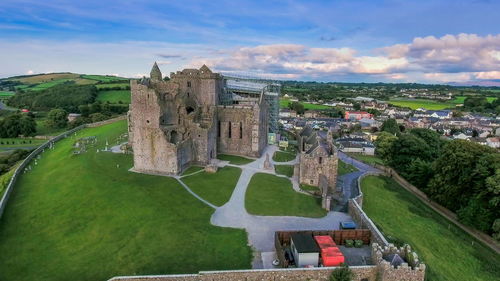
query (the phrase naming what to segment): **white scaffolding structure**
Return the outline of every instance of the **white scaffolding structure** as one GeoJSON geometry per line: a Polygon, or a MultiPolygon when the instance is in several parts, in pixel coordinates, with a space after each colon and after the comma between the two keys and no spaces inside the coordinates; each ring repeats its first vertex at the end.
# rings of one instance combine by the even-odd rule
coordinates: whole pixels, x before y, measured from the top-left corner
{"type": "Polygon", "coordinates": [[[263,95],[265,100],[269,106],[269,133],[279,134],[278,124],[279,114],[279,99],[281,88],[281,84],[272,81],[255,78],[247,78],[228,76],[224,76],[225,86],[224,93],[219,102],[224,105],[237,104],[253,103],[258,101],[261,95],[263,95]]]}

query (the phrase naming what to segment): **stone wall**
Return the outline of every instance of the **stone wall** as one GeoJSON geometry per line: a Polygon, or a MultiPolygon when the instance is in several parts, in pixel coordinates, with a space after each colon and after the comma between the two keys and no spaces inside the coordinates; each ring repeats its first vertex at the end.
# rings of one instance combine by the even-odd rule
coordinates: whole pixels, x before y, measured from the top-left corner
{"type": "Polygon", "coordinates": [[[267,119],[260,114],[260,107],[257,103],[256,105],[248,105],[218,106],[218,125],[217,146],[219,153],[225,153],[256,157],[260,156],[267,143],[261,140],[267,140],[267,119]]]}
{"type": "Polygon", "coordinates": [[[377,265],[380,279],[386,281],[421,281],[425,280],[425,273],[426,267],[424,263],[420,263],[418,256],[411,248],[409,245],[399,248],[396,247],[392,244],[382,247],[375,243],[372,246],[372,262],[377,265]],[[406,262],[396,267],[393,266],[382,257],[392,254],[397,254],[406,261],[406,262]]]}
{"type": "Polygon", "coordinates": [[[357,224],[359,228],[363,228],[371,230],[372,236],[372,241],[377,243],[380,245],[386,246],[389,244],[388,242],[381,232],[363,210],[362,208],[363,200],[363,194],[361,188],[361,182],[364,177],[370,175],[375,175],[375,173],[366,173],[357,178],[357,186],[359,194],[357,197],[348,200],[348,213],[357,224]]]}
{"type": "MultiPolygon", "coordinates": [[[[197,274],[177,275],[138,276],[132,276],[114,277],[108,281],[128,280],[129,281],[171,281],[175,280],[184,281],[261,281],[303,281],[307,280],[314,281],[328,281],[331,274],[335,268],[330,267],[328,268],[303,268],[281,269],[244,270],[224,271],[202,271],[197,274]]],[[[352,281],[376,281],[377,271],[377,266],[352,266],[350,268],[355,275],[352,281]]]]}

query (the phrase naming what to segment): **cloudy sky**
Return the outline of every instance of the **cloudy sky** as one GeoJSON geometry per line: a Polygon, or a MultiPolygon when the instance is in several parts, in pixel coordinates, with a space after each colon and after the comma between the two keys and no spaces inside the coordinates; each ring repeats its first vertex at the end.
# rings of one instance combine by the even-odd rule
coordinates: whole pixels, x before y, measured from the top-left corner
{"type": "Polygon", "coordinates": [[[68,71],[77,73],[110,74],[136,78],[148,73],[154,61],[158,61],[163,72],[167,73],[186,67],[199,67],[204,63],[217,71],[248,76],[303,80],[361,82],[422,82],[427,83],[468,82],[476,84],[500,83],[500,1],[491,0],[403,1],[358,1],[354,0],[336,1],[219,1],[163,0],[159,1],[101,0],[72,1],[52,0],[0,0],[0,77],[25,74],[68,71]]]}

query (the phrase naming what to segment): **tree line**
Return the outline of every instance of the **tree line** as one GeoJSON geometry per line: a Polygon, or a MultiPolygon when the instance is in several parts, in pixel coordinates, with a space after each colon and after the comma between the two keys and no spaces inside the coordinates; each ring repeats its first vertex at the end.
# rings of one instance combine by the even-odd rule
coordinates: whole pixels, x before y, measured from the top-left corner
{"type": "Polygon", "coordinates": [[[491,235],[500,242],[500,153],[495,149],[469,141],[459,140],[445,140],[437,133],[428,129],[416,128],[406,131],[398,126],[394,119],[386,120],[381,129],[382,131],[375,142],[377,155],[402,176],[420,189],[435,201],[456,213],[458,218],[461,222],[491,235]]]}

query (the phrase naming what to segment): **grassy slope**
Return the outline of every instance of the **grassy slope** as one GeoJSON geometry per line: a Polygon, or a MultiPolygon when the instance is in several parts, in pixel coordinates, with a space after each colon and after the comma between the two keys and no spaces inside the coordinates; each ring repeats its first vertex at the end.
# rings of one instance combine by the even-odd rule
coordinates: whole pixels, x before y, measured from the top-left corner
{"type": "Polygon", "coordinates": [[[211,203],[217,206],[221,206],[228,202],[232,194],[238,180],[241,174],[241,169],[233,167],[225,167],[218,170],[217,173],[208,173],[204,172],[182,178],[182,181],[194,192],[211,203]]]}
{"type": "MultiPolygon", "coordinates": [[[[466,96],[456,96],[454,100],[453,99],[452,103],[459,104],[463,104],[465,100],[466,96]]],[[[486,97],[486,98],[489,103],[493,102],[496,98],[497,97],[486,97]]]]}
{"type": "MultiPolygon", "coordinates": [[[[69,280],[105,280],[115,275],[156,274],[195,272],[199,270],[241,268],[250,268],[251,251],[247,244],[246,231],[212,226],[209,221],[213,210],[197,200],[187,192],[172,178],[146,175],[129,172],[132,162],[131,155],[104,153],[95,153],[93,149],[83,155],[73,155],[71,147],[75,139],[69,138],[56,144],[56,149],[45,152],[35,169],[20,178],[0,223],[0,280],[69,280]]],[[[106,139],[112,140],[126,131],[126,122],[122,121],[106,126],[83,130],[77,137],[98,135],[98,147],[103,147],[106,139]]]]}
{"type": "Polygon", "coordinates": [[[296,158],[296,154],[291,152],[288,152],[276,151],[273,156],[272,159],[277,162],[286,162],[294,160],[296,158]]]}
{"type": "Polygon", "coordinates": [[[326,215],[326,211],[322,209],[319,201],[315,198],[310,196],[295,192],[289,179],[283,178],[268,174],[258,173],[252,177],[245,195],[245,206],[248,212],[255,215],[282,216],[322,217],[326,215]]]}
{"type": "Polygon", "coordinates": [[[368,176],[362,180],[362,188],[364,195],[363,208],[371,219],[378,225],[385,234],[410,244],[416,251],[427,266],[427,274],[430,281],[451,280],[455,281],[494,280],[500,276],[500,256],[495,254],[490,250],[477,242],[472,246],[473,239],[461,230],[426,206],[414,196],[405,190],[392,180],[384,177],[368,176]]]}
{"type": "Polygon", "coordinates": [[[247,164],[254,161],[255,160],[239,156],[234,155],[218,154],[216,158],[224,161],[228,161],[232,164],[238,165],[242,165],[247,164]]]}
{"type": "Polygon", "coordinates": [[[339,176],[354,172],[359,171],[355,167],[342,161],[343,160],[339,160],[338,163],[338,174],[339,176]]]}
{"type": "Polygon", "coordinates": [[[100,101],[104,102],[108,101],[111,103],[117,103],[120,101],[125,104],[130,104],[131,102],[131,94],[130,90],[109,90],[107,91],[99,91],[98,93],[97,100],[100,101]]]}
{"type": "Polygon", "coordinates": [[[292,177],[293,175],[294,170],[294,166],[290,165],[275,165],[275,171],[277,174],[284,175],[288,177],[292,177]]]}

